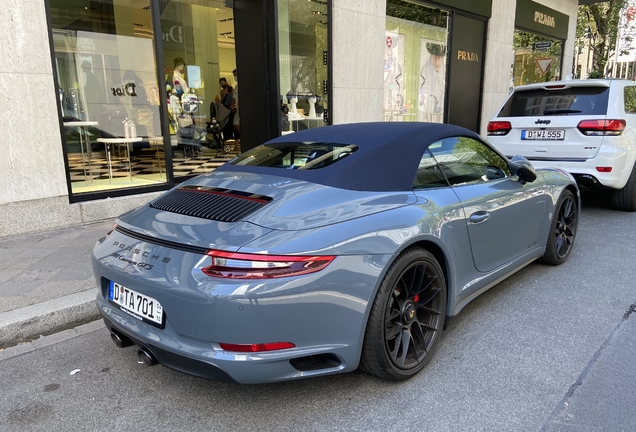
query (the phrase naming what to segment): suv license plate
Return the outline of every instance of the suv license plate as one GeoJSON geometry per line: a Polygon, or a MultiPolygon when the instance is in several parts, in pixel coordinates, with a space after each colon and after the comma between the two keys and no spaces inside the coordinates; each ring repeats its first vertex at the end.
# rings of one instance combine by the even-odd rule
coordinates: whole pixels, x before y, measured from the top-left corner
{"type": "Polygon", "coordinates": [[[521,140],[564,140],[565,134],[565,130],[521,130],[521,140]]]}
{"type": "Polygon", "coordinates": [[[137,292],[110,280],[109,295],[109,300],[120,307],[121,310],[140,320],[152,323],[161,326],[163,325],[163,307],[156,299],[137,292]]]}

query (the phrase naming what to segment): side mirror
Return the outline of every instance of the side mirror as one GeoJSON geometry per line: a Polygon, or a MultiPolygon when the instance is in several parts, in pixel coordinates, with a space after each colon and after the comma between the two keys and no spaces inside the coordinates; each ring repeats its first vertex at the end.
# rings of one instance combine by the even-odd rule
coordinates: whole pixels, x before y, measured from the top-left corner
{"type": "Polygon", "coordinates": [[[509,167],[512,174],[519,176],[519,181],[523,184],[535,181],[537,177],[534,168],[530,162],[523,156],[518,155],[509,160],[509,167]]]}

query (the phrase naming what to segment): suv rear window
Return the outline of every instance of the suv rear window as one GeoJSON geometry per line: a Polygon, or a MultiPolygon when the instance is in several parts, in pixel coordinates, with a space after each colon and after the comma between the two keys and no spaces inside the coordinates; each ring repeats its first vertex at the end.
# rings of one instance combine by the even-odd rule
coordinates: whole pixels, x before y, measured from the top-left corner
{"type": "Polygon", "coordinates": [[[546,90],[542,89],[514,92],[500,111],[497,117],[513,117],[559,115],[606,115],[608,102],[609,88],[605,87],[574,87],[569,89],[559,90],[546,90]]]}
{"type": "Polygon", "coordinates": [[[259,146],[240,155],[227,163],[235,165],[273,167],[286,169],[309,170],[319,169],[331,165],[347,156],[351,156],[359,147],[353,145],[318,142],[286,142],[282,143],[273,143],[259,146]]]}

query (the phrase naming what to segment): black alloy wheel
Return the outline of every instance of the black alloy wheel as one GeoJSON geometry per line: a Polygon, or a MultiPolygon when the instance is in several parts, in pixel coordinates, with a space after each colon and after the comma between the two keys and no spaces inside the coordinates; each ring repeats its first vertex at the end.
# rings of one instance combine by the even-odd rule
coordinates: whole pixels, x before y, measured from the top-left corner
{"type": "Polygon", "coordinates": [[[373,305],[367,326],[361,363],[362,369],[381,378],[397,381],[408,379],[421,370],[430,359],[440,337],[446,314],[446,286],[443,272],[434,256],[423,249],[413,248],[402,253],[391,266],[381,285],[373,305]]]}
{"type": "Polygon", "coordinates": [[[560,198],[556,208],[555,216],[552,222],[545,253],[543,257],[544,262],[551,265],[559,265],[566,261],[572,249],[576,235],[578,220],[578,205],[572,192],[566,189],[560,198]]]}

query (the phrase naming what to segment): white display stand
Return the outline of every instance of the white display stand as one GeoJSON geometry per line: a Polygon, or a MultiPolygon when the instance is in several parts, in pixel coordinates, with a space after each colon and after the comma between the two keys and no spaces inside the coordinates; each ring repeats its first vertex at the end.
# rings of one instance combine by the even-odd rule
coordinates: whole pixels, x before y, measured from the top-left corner
{"type": "Polygon", "coordinates": [[[288,120],[290,121],[291,129],[293,131],[298,131],[298,122],[303,121],[309,121],[307,122],[315,121],[313,122],[320,121],[324,121],[324,118],[320,116],[316,117],[304,116],[297,115],[299,116],[294,116],[292,117],[288,116],[288,120]]]}
{"type": "Polygon", "coordinates": [[[122,145],[124,145],[125,151],[125,158],[127,165],[131,182],[132,182],[132,173],[130,156],[129,143],[139,142],[143,140],[140,136],[135,138],[98,138],[97,141],[101,143],[104,143],[106,148],[107,162],[109,173],[109,182],[112,182],[112,162],[111,158],[110,145],[116,145],[118,148],[122,145]]]}

